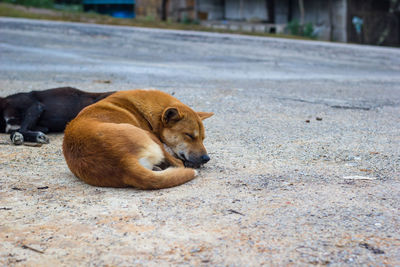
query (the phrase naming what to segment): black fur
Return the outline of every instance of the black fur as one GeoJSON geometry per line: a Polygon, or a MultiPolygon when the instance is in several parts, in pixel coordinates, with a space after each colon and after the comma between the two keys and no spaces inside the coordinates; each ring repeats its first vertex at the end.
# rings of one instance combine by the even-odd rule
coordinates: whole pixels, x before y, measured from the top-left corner
{"type": "Polygon", "coordinates": [[[68,122],[72,120],[83,108],[96,102],[115,92],[94,93],[86,92],[70,87],[63,87],[39,91],[35,91],[24,93],[18,93],[0,99],[0,132],[5,133],[7,129],[7,125],[20,125],[19,129],[8,130],[7,133],[11,133],[10,137],[14,144],[20,144],[24,141],[43,143],[48,143],[48,139],[45,133],[52,132],[63,132],[68,122]]]}

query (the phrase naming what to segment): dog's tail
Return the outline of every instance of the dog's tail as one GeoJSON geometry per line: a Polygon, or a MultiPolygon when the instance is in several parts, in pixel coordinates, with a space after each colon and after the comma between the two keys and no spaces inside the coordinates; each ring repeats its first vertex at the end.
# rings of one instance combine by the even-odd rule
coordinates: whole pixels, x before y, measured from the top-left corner
{"type": "Polygon", "coordinates": [[[189,181],[193,179],[197,175],[197,171],[191,168],[175,167],[171,167],[161,171],[154,171],[147,169],[137,162],[137,164],[130,165],[130,170],[123,179],[123,182],[127,185],[135,187],[141,189],[159,189],[172,187],[180,185],[189,181]]]}

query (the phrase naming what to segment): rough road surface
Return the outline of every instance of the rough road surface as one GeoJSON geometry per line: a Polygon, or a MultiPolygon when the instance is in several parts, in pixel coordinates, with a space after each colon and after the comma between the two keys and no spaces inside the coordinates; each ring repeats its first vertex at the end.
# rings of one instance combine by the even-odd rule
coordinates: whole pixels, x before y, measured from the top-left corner
{"type": "Polygon", "coordinates": [[[207,138],[205,143],[212,159],[200,172],[199,178],[179,187],[156,191],[143,191],[132,189],[97,188],[84,184],[70,173],[61,154],[62,134],[50,134],[51,143],[40,148],[10,145],[6,134],[1,134],[0,158],[0,265],[52,266],[203,265],[219,266],[296,265],[342,265],[400,266],[400,49],[215,34],[0,18],[0,95],[4,96],[15,92],[44,89],[68,85],[90,91],[123,90],[137,88],[156,88],[170,93],[197,110],[216,112],[215,116],[205,121],[207,138]]]}

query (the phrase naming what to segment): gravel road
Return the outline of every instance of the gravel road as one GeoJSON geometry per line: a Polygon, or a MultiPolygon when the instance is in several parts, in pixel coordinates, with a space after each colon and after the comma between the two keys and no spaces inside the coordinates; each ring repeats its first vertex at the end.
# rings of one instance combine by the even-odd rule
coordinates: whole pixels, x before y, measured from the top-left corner
{"type": "Polygon", "coordinates": [[[205,143],[212,160],[201,169],[199,177],[179,187],[156,191],[143,191],[132,189],[97,188],[84,184],[70,173],[62,155],[62,134],[50,134],[51,144],[40,147],[11,146],[5,133],[0,135],[0,265],[19,266],[141,266],[189,265],[220,266],[298,265],[367,266],[400,266],[400,49],[219,34],[0,18],[0,97],[17,92],[71,86],[93,92],[142,88],[156,88],[170,93],[196,110],[214,112],[215,116],[205,121],[206,135],[205,143]]]}

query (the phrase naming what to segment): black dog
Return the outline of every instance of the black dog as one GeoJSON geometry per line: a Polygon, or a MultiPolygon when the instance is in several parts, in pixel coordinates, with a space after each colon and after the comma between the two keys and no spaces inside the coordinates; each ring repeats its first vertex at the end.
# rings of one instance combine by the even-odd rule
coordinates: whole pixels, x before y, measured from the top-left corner
{"type": "Polygon", "coordinates": [[[63,87],[39,91],[34,91],[26,93],[19,93],[2,98],[0,96],[0,132],[5,133],[10,133],[10,137],[13,143],[17,145],[21,144],[25,141],[29,142],[44,143],[49,143],[49,138],[44,134],[50,132],[60,132],[64,131],[66,124],[74,118],[83,108],[100,100],[110,95],[115,92],[94,93],[86,92],[70,87],[63,87]]]}

